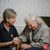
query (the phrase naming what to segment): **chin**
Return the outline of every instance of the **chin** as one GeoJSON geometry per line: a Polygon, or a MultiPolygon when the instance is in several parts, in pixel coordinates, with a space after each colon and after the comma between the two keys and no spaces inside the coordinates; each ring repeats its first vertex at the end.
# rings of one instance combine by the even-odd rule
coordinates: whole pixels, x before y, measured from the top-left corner
{"type": "Polygon", "coordinates": [[[35,30],[35,28],[32,29],[35,30]]]}
{"type": "Polygon", "coordinates": [[[14,25],[13,23],[12,25],[14,25]]]}
{"type": "Polygon", "coordinates": [[[10,24],[13,25],[14,25],[14,23],[10,24]]]}

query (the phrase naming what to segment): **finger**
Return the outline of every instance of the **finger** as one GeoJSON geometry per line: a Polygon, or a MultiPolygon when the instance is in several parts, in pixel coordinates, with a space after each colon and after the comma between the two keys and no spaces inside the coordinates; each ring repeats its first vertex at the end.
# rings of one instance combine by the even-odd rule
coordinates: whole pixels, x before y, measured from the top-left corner
{"type": "Polygon", "coordinates": [[[24,47],[20,46],[21,49],[24,47]]]}
{"type": "Polygon", "coordinates": [[[22,50],[24,50],[23,48],[22,50]]]}

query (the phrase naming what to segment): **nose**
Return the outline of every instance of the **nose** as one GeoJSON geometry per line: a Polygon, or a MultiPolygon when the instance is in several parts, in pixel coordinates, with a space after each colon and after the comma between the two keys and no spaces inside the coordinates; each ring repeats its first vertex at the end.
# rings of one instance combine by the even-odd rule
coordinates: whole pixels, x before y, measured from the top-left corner
{"type": "Polygon", "coordinates": [[[15,23],[17,21],[15,18],[15,23]]]}
{"type": "Polygon", "coordinates": [[[28,27],[31,29],[31,26],[28,27]]]}

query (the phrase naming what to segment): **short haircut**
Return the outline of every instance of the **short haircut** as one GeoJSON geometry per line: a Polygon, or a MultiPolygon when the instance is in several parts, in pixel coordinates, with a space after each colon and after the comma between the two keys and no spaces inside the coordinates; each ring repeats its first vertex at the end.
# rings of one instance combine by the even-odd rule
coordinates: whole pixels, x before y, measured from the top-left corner
{"type": "Polygon", "coordinates": [[[16,16],[18,14],[12,9],[9,8],[7,9],[3,12],[3,18],[5,22],[6,20],[6,18],[12,18],[16,16]]]}

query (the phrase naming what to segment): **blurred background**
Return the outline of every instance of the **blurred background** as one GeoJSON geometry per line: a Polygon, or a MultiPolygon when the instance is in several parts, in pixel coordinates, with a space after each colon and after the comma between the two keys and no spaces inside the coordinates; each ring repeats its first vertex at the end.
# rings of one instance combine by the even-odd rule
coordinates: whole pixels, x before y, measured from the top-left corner
{"type": "Polygon", "coordinates": [[[49,27],[50,25],[50,0],[0,0],[0,14],[1,18],[3,15],[2,15],[4,10],[8,8],[10,8],[14,9],[17,14],[18,14],[16,20],[17,20],[14,25],[16,26],[14,27],[18,28],[16,29],[21,31],[18,31],[19,33],[20,34],[24,27],[25,26],[24,17],[29,14],[36,14],[38,16],[42,17],[49,27]]]}

